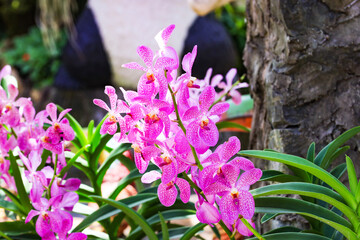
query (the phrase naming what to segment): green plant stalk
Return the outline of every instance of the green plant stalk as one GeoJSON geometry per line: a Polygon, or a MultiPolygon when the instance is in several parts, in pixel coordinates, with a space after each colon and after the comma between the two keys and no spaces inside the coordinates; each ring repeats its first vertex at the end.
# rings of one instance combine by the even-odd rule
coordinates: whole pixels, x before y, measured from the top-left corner
{"type": "MultiPolygon", "coordinates": [[[[177,119],[177,121],[180,127],[183,131],[186,136],[186,130],[182,122],[179,114],[177,105],[174,93],[171,88],[169,84],[168,87],[168,88],[171,94],[174,106],[177,119]]],[[[190,146],[197,165],[200,170],[203,170],[203,167],[200,162],[195,149],[191,144],[189,144],[190,146]]]]}
{"type": "Polygon", "coordinates": [[[245,75],[246,74],[242,75],[240,79],[233,84],[230,89],[218,98],[209,108],[209,110],[215,105],[223,99],[223,97],[227,96],[231,90],[243,80],[244,80],[245,76],[245,75]]]}
{"type": "Polygon", "coordinates": [[[49,191],[47,193],[48,195],[49,200],[51,197],[51,187],[54,181],[56,176],[58,175],[56,174],[58,159],[58,155],[56,155],[54,166],[54,174],[51,180],[47,190],[49,191]]]}
{"type": "Polygon", "coordinates": [[[234,240],[234,236],[232,236],[232,233],[227,227],[222,220],[220,220],[219,224],[224,230],[228,236],[229,236],[230,240],[234,240]]]}
{"type": "Polygon", "coordinates": [[[244,217],[240,215],[239,217],[240,219],[244,224],[257,238],[261,240],[265,240],[265,238],[261,236],[262,235],[258,233],[245,218],[242,218],[244,217]]]}
{"type": "Polygon", "coordinates": [[[193,189],[195,189],[207,202],[207,199],[202,190],[191,180],[185,172],[183,172],[182,175],[185,180],[188,181],[188,182],[193,189]]]}

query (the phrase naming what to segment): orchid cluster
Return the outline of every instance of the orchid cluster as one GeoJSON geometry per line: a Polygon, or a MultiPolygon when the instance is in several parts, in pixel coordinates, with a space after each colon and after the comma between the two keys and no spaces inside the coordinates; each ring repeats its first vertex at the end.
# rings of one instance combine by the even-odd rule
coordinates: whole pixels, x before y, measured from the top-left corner
{"type": "Polygon", "coordinates": [[[160,32],[155,38],[159,46],[159,50],[155,53],[149,48],[145,46],[139,46],[136,51],[144,62],[145,66],[135,62],[124,64],[125,68],[140,70],[144,72],[138,82],[137,91],[126,91],[121,88],[125,101],[119,99],[114,88],[106,85],[105,92],[110,100],[110,107],[101,99],[94,99],[94,104],[108,111],[108,115],[101,128],[101,134],[110,134],[119,142],[128,142],[132,144],[136,166],[140,173],[144,173],[142,183],[151,183],[156,180],[161,180],[157,190],[160,202],[165,206],[170,206],[174,204],[180,191],[180,199],[185,203],[189,201],[191,188],[195,189],[198,199],[196,203],[197,215],[200,222],[212,225],[222,220],[231,231],[235,227],[242,235],[252,235],[241,221],[242,217],[250,222],[254,214],[255,205],[253,197],[249,191],[250,186],[260,179],[262,171],[254,166],[250,160],[240,157],[231,158],[240,150],[240,141],[235,137],[230,137],[228,141],[216,147],[219,139],[219,132],[216,124],[229,107],[229,103],[224,101],[227,96],[232,97],[236,104],[241,102],[241,96],[235,89],[247,84],[231,83],[236,74],[236,69],[230,70],[226,77],[227,83],[221,81],[222,77],[215,75],[210,83],[211,69],[204,80],[199,80],[192,76],[192,69],[197,53],[197,46],[189,53],[184,56],[181,65],[185,73],[178,77],[176,75],[180,64],[176,51],[171,47],[167,45],[169,38],[175,26],[171,25],[160,32]],[[157,171],[146,171],[150,163],[154,164],[160,169],[157,171]],[[215,90],[216,85],[222,90],[219,94],[215,90]]]}
{"type": "Polygon", "coordinates": [[[16,83],[11,75],[11,67],[5,66],[0,73],[0,80],[2,79],[0,90],[0,171],[2,182],[1,187],[15,194],[17,193],[16,180],[9,170],[11,164],[12,172],[14,174],[13,164],[21,163],[17,167],[24,168],[24,173],[26,178],[29,182],[30,190],[29,198],[33,209],[28,209],[25,223],[29,222],[36,216],[38,216],[35,224],[36,231],[42,239],[65,239],[78,240],[88,238],[84,233],[68,233],[72,227],[73,218],[69,213],[77,202],[79,198],[76,192],[80,185],[80,180],[73,178],[65,179],[66,173],[63,177],[61,171],[66,165],[65,154],[67,142],[73,140],[75,136],[74,132],[68,121],[64,116],[71,109],[66,109],[57,116],[57,108],[55,104],[51,103],[47,105],[45,110],[36,113],[30,98],[22,98],[16,99],[18,94],[18,89],[16,83]]]}

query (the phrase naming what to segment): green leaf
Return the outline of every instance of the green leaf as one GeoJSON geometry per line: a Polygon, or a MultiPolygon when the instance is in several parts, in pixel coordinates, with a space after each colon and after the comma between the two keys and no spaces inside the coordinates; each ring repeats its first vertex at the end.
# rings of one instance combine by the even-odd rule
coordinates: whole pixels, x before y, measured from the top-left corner
{"type": "Polygon", "coordinates": [[[67,173],[70,168],[80,156],[83,152],[88,150],[91,145],[89,144],[88,144],[84,146],[79,150],[77,152],[67,163],[65,167],[60,171],[59,176],[62,177],[63,177],[65,173],[67,173]]]}
{"type": "Polygon", "coordinates": [[[94,120],[91,120],[88,125],[87,132],[88,138],[88,142],[91,143],[92,138],[93,134],[94,124],[94,120]]]}
{"type": "Polygon", "coordinates": [[[1,190],[4,191],[4,192],[7,196],[8,197],[11,199],[12,203],[16,205],[16,206],[21,212],[24,216],[27,216],[27,213],[19,199],[12,193],[7,189],[0,187],[1,190]]]}
{"type": "MultiPolygon", "coordinates": [[[[175,209],[171,210],[159,211],[157,212],[161,212],[163,217],[165,221],[169,221],[172,220],[189,218],[189,216],[192,216],[196,214],[196,213],[197,212],[192,209],[175,209]]],[[[152,227],[161,222],[161,220],[158,214],[154,215],[153,215],[147,219],[146,220],[152,227]]],[[[129,239],[133,239],[137,238],[142,235],[141,234],[141,230],[139,227],[134,230],[131,233],[128,237],[129,239]]]]}
{"type": "Polygon", "coordinates": [[[119,159],[119,156],[124,154],[123,153],[127,150],[130,149],[131,144],[129,143],[124,143],[122,144],[111,152],[109,156],[108,156],[100,167],[96,177],[98,186],[99,185],[101,185],[106,172],[113,162],[117,159],[119,159]]]}
{"type": "Polygon", "coordinates": [[[315,144],[316,143],[312,142],[309,147],[309,148],[307,152],[307,160],[308,160],[312,162],[314,161],[315,155],[315,144]]]}
{"type": "MultiPolygon", "coordinates": [[[[266,240],[331,240],[331,239],[317,234],[305,233],[296,233],[290,232],[292,233],[278,233],[266,235],[264,235],[264,238],[266,238],[266,240]]],[[[258,240],[258,238],[254,238],[250,238],[247,240],[258,240]]]]}
{"type": "Polygon", "coordinates": [[[274,213],[276,214],[266,213],[266,215],[265,213],[261,219],[261,224],[263,224],[268,221],[277,216],[279,214],[274,213]]]}
{"type": "MultiPolygon", "coordinates": [[[[8,201],[4,200],[0,200],[0,208],[2,208],[8,211],[9,211],[17,213],[21,212],[21,208],[20,210],[15,203],[8,201]]],[[[23,216],[23,213],[22,214],[23,216]]]]}
{"type": "MultiPolygon", "coordinates": [[[[111,199],[115,199],[124,188],[136,180],[141,178],[144,175],[138,172],[140,171],[137,169],[133,169],[127,176],[120,180],[117,187],[111,194],[109,197],[111,199]]],[[[160,169],[157,166],[153,165],[149,165],[147,171],[156,170],[160,169]]]]}
{"type": "MultiPolygon", "coordinates": [[[[87,227],[94,222],[100,221],[108,218],[122,212],[122,210],[116,208],[110,205],[104,205],[83,220],[72,232],[77,232],[81,231],[87,227]]],[[[138,194],[135,196],[129,197],[118,201],[124,204],[131,208],[147,202],[150,202],[154,200],[157,200],[158,198],[157,194],[148,193],[144,194],[138,194]]]]}
{"type": "Polygon", "coordinates": [[[159,217],[161,222],[161,226],[162,238],[164,240],[169,240],[169,234],[167,224],[165,221],[165,220],[162,214],[160,213],[162,212],[158,212],[159,217]]]}
{"type": "MultiPolygon", "coordinates": [[[[75,133],[81,144],[81,146],[85,146],[87,143],[87,139],[80,124],[79,123],[71,114],[67,113],[64,117],[68,119],[71,127],[72,127],[75,133]]],[[[58,105],[57,106],[59,112],[62,112],[64,109],[58,105]]]]}
{"type": "Polygon", "coordinates": [[[259,158],[272,161],[280,162],[284,164],[292,166],[296,168],[302,169],[305,171],[310,173],[323,181],[329,185],[343,197],[347,203],[353,210],[356,209],[357,204],[354,197],[351,193],[339,180],[329,173],[323,169],[311,162],[307,160],[300,157],[295,156],[281,153],[270,152],[266,151],[250,150],[243,151],[239,151],[240,155],[259,158]]]}
{"type": "Polygon", "coordinates": [[[298,228],[291,226],[286,226],[278,228],[277,228],[270,231],[264,234],[264,236],[271,234],[278,233],[293,232],[301,232],[302,230],[298,228]]]}
{"type": "Polygon", "coordinates": [[[343,163],[339,165],[334,168],[330,171],[331,174],[338,179],[340,179],[345,172],[347,167],[346,164],[347,163],[343,163]]]}
{"type": "Polygon", "coordinates": [[[97,126],[94,133],[93,133],[92,137],[90,141],[92,146],[92,151],[93,153],[100,142],[100,140],[102,135],[100,134],[100,130],[102,125],[108,116],[108,114],[106,114],[97,126]]]}
{"type": "Polygon", "coordinates": [[[44,168],[45,165],[48,158],[51,154],[51,152],[49,151],[50,150],[44,149],[41,157],[42,159],[41,163],[37,169],[37,171],[39,171],[44,168]]]}
{"type": "Polygon", "coordinates": [[[267,181],[286,182],[301,182],[302,180],[301,178],[291,175],[285,174],[279,171],[273,170],[264,170],[261,178],[260,181],[267,181]]]}
{"type": "Polygon", "coordinates": [[[34,227],[30,224],[31,223],[26,224],[22,221],[16,221],[12,222],[0,222],[0,231],[8,235],[10,235],[14,236],[26,233],[31,233],[35,231],[34,227]]]}
{"type": "MultiPolygon", "coordinates": [[[[172,239],[179,239],[182,235],[183,237],[184,232],[185,232],[190,228],[188,227],[179,227],[177,228],[169,229],[169,238],[172,239]]],[[[161,235],[160,234],[159,239],[161,239],[161,235]]]]}
{"type": "Polygon", "coordinates": [[[330,158],[335,152],[339,147],[340,147],[347,141],[358,133],[360,132],[360,126],[351,129],[342,134],[338,137],[335,139],[319,152],[314,161],[315,164],[323,168],[327,165],[330,158]]]}
{"type": "Polygon", "coordinates": [[[15,182],[17,191],[19,196],[20,201],[22,204],[26,213],[27,213],[32,209],[32,205],[30,204],[30,200],[24,186],[23,182],[19,169],[19,167],[14,156],[13,157],[12,151],[9,151],[9,156],[11,169],[12,169],[15,182]]]}
{"type": "Polygon", "coordinates": [[[109,199],[105,199],[97,196],[92,196],[93,198],[106,203],[114,207],[119,209],[136,222],[143,230],[147,236],[150,240],[157,240],[158,238],[155,233],[152,229],[151,227],[145,219],[130,207],[122,202],[109,199]]]}
{"type": "Polygon", "coordinates": [[[277,194],[297,194],[302,196],[306,196],[322,200],[332,205],[337,208],[345,214],[349,219],[354,226],[355,226],[359,223],[358,218],[354,211],[346,205],[344,199],[339,195],[333,191],[328,188],[322,186],[309,183],[295,182],[288,183],[284,183],[264,186],[250,191],[254,198],[257,198],[261,196],[265,196],[277,194]]]}
{"type": "Polygon", "coordinates": [[[336,229],[340,232],[346,237],[350,240],[356,240],[357,238],[356,234],[352,231],[352,225],[346,220],[340,216],[333,212],[316,204],[310,203],[302,200],[289,198],[277,197],[265,197],[261,198],[255,198],[255,212],[262,213],[272,213],[283,214],[294,213],[299,214],[310,217],[323,222],[331,226],[336,229]]]}
{"type": "Polygon", "coordinates": [[[232,122],[223,121],[221,122],[217,122],[216,125],[219,131],[222,129],[227,128],[234,128],[245,131],[245,132],[249,132],[252,130],[242,125],[232,122]]]}
{"type": "Polygon", "coordinates": [[[348,176],[349,183],[351,192],[355,195],[356,193],[357,183],[358,179],[357,181],[356,171],[352,160],[346,155],[346,161],[348,176]]]}
{"type": "MultiPolygon", "coordinates": [[[[98,144],[94,150],[92,152],[91,160],[90,165],[91,163],[91,167],[94,171],[97,169],[98,165],[98,160],[102,151],[105,149],[106,145],[113,136],[108,134],[107,134],[100,136],[100,140],[98,144]]],[[[93,142],[91,143],[93,144],[93,142]]],[[[91,145],[93,146],[95,145],[91,145]]]]}
{"type": "Polygon", "coordinates": [[[338,148],[333,154],[330,158],[330,159],[327,163],[324,168],[325,170],[328,169],[331,163],[340,156],[342,156],[346,151],[350,149],[350,146],[343,146],[345,147],[338,148]]]}
{"type": "Polygon", "coordinates": [[[208,225],[203,223],[199,223],[195,225],[190,228],[184,233],[180,239],[181,240],[189,240],[197,233],[202,230],[204,230],[202,229],[208,225]]]}

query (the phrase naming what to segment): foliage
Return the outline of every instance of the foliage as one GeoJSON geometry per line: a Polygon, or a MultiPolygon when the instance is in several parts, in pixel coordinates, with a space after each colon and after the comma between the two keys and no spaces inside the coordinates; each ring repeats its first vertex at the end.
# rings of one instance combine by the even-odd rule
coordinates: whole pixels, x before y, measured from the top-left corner
{"type": "Polygon", "coordinates": [[[44,45],[40,30],[36,27],[32,27],[26,35],[15,37],[13,40],[13,47],[5,50],[1,57],[3,58],[5,62],[19,69],[21,75],[30,79],[32,85],[37,88],[51,85],[60,65],[60,56],[62,47],[66,44],[66,34],[61,31],[61,36],[57,44],[57,51],[50,53],[48,49],[44,45]]]}
{"type": "Polygon", "coordinates": [[[264,171],[262,180],[280,182],[280,183],[262,187],[251,191],[255,199],[257,213],[265,213],[262,219],[262,223],[280,214],[289,213],[295,213],[303,215],[309,222],[311,226],[310,232],[317,234],[310,237],[308,232],[297,229],[295,234],[294,229],[284,230],[280,233],[276,233],[265,234],[266,239],[277,239],[284,236],[288,239],[333,239],[340,240],[345,238],[350,240],[359,238],[360,213],[359,209],[360,197],[360,188],[359,179],[356,175],[352,160],[346,155],[346,163],[334,166],[328,171],[331,164],[337,157],[343,155],[345,151],[350,148],[346,146],[342,147],[345,142],[360,132],[360,127],[355,127],[342,134],[315,155],[315,145],[313,142],[309,147],[306,159],[291,155],[266,150],[262,151],[248,150],[239,152],[242,156],[254,157],[282,163],[289,167],[292,171],[294,175],[290,175],[276,171],[269,170],[264,171]],[[281,197],[265,197],[277,194],[298,194],[302,199],[296,199],[281,197]],[[350,186],[350,190],[338,180],[347,171],[350,186]]]}

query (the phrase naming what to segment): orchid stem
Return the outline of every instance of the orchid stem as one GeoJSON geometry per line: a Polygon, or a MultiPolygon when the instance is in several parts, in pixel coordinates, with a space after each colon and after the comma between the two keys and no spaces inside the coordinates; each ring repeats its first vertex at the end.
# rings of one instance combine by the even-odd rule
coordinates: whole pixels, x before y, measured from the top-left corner
{"type": "Polygon", "coordinates": [[[205,195],[201,189],[193,182],[185,172],[182,172],[182,175],[184,179],[188,182],[193,189],[195,189],[207,202],[207,199],[205,195]]]}
{"type": "Polygon", "coordinates": [[[239,80],[234,83],[229,90],[220,96],[209,108],[209,110],[215,105],[219,102],[222,101],[223,98],[227,95],[228,95],[231,90],[242,81],[245,79],[245,74],[241,76],[239,80]]]}
{"type": "Polygon", "coordinates": [[[262,235],[258,233],[245,218],[241,216],[240,219],[244,224],[257,238],[261,240],[265,240],[265,238],[261,236],[262,235]]]}
{"type": "Polygon", "coordinates": [[[51,187],[55,179],[56,175],[57,166],[58,160],[58,156],[56,155],[54,166],[54,174],[52,178],[48,187],[48,197],[51,198],[51,187]]]}
{"type": "MultiPolygon", "coordinates": [[[[186,136],[186,130],[182,122],[179,114],[177,105],[175,97],[173,90],[172,90],[170,85],[168,85],[168,88],[171,94],[175,110],[176,115],[178,122],[178,123],[180,127],[183,131],[186,136]]],[[[200,170],[203,170],[203,167],[200,162],[196,152],[195,148],[189,143],[191,149],[197,165],[200,170]]]]}
{"type": "Polygon", "coordinates": [[[227,227],[221,219],[219,223],[219,224],[223,229],[229,237],[231,239],[229,240],[234,240],[234,236],[232,236],[232,233],[227,227]]]}

